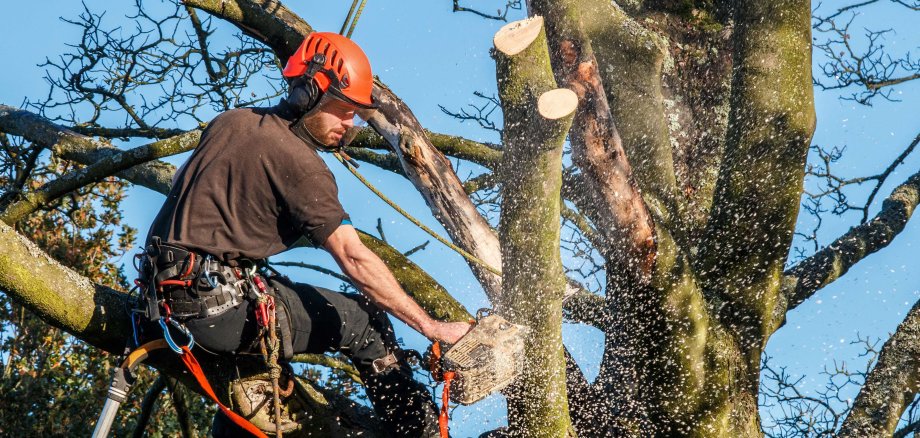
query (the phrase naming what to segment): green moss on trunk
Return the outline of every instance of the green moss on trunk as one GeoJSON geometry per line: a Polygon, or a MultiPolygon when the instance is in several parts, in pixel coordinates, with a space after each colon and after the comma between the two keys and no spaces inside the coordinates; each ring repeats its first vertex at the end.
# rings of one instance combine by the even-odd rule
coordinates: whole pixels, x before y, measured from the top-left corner
{"type": "Polygon", "coordinates": [[[563,292],[566,285],[559,253],[561,169],[562,145],[574,114],[555,120],[546,120],[537,111],[537,99],[544,93],[556,88],[549,62],[549,56],[542,19],[538,18],[540,27],[539,36],[526,48],[511,57],[496,49],[498,86],[505,116],[504,144],[505,150],[501,167],[503,198],[500,226],[500,236],[503,258],[503,294],[498,309],[511,320],[530,327],[526,342],[527,354],[524,373],[509,395],[509,425],[512,435],[534,437],[558,437],[574,435],[568,412],[565,373],[565,362],[561,334],[563,292]]]}

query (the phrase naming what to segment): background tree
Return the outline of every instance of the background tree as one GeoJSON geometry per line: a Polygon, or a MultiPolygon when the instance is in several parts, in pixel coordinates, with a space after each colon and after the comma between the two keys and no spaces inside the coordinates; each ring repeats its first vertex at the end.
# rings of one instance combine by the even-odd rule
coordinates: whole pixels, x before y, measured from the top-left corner
{"type": "MultiPolygon", "coordinates": [[[[499,96],[461,115],[502,131],[502,146],[426,132],[400,98],[380,82],[374,93],[383,106],[349,152],[356,158],[399,173],[413,183],[454,242],[504,275],[472,262],[469,266],[492,302],[513,319],[537,328],[529,340],[528,375],[546,371],[543,379],[525,379],[509,391],[509,434],[533,436],[673,435],[752,436],[762,433],[757,396],[788,398],[789,380],[780,373],[765,374],[779,389],[761,391],[761,361],[766,344],[790,312],[866,256],[888,245],[904,228],[920,198],[920,175],[907,177],[869,216],[880,187],[916,146],[916,139],[881,175],[850,181],[829,170],[838,153],[815,147],[813,164],[806,164],[815,122],[813,87],[851,87],[859,104],[895,97],[890,89],[918,77],[911,55],[893,59],[878,46],[884,34],[869,32],[867,44],[855,45],[840,17],[878,2],[855,4],[813,19],[809,2],[713,2],[533,0],[526,5],[528,15],[543,17],[511,25],[495,36],[499,96]],[[826,196],[837,202],[839,212],[861,206],[862,222],[826,246],[792,252],[806,175],[826,179],[827,187],[805,201],[809,210],[821,214],[826,196]],[[599,375],[590,383],[557,336],[563,317],[595,326],[606,335],[599,375]],[[570,89],[579,101],[569,130],[566,111],[547,112],[539,101],[556,86],[570,89]],[[463,184],[447,155],[488,169],[463,184]],[[812,35],[832,35],[816,44],[829,61],[819,67],[831,77],[812,76],[812,35]],[[870,181],[878,183],[863,204],[849,204],[846,187],[870,181]],[[557,271],[560,248],[576,260],[557,271]],[[488,122],[498,105],[504,109],[502,122],[488,122]],[[565,156],[558,147],[567,132],[569,142],[565,156]]],[[[194,147],[205,108],[220,110],[262,102],[281,93],[276,71],[311,27],[279,2],[188,0],[170,15],[152,15],[138,5],[135,33],[113,32],[89,11],[73,23],[85,31],[73,54],[48,63],[51,98],[22,109],[0,107],[0,127],[9,145],[28,144],[23,153],[7,146],[10,161],[29,157],[8,180],[1,216],[7,224],[19,224],[73,191],[111,175],[164,193],[173,167],[153,159],[194,147]],[[202,12],[237,26],[245,33],[226,49],[219,48],[210,19],[197,17],[202,12]],[[89,165],[44,183],[35,160],[50,160],[89,165]],[[143,138],[149,144],[123,153],[112,147],[111,138],[143,138]],[[260,79],[269,85],[261,96],[250,91],[260,79]]],[[[98,275],[94,285],[46,258],[17,233],[4,226],[0,254],[0,285],[7,295],[48,322],[99,348],[118,353],[127,332],[126,295],[108,288],[98,275]]],[[[910,422],[899,434],[913,430],[920,369],[920,303],[879,350],[877,365],[865,371],[861,395],[824,429],[852,436],[892,434],[905,414],[910,422]]],[[[310,386],[287,403],[291,412],[311,409],[321,421],[310,426],[334,435],[344,429],[375,431],[364,410],[322,387],[310,386]]],[[[460,319],[468,316],[441,286],[383,241],[364,237],[395,268],[404,287],[440,318],[460,319]]],[[[177,375],[164,359],[153,363],[167,376],[177,375]]],[[[918,5],[895,1],[909,13],[918,5]]],[[[808,435],[815,428],[786,429],[808,435]]],[[[801,230],[804,242],[818,234],[801,230]]]]}

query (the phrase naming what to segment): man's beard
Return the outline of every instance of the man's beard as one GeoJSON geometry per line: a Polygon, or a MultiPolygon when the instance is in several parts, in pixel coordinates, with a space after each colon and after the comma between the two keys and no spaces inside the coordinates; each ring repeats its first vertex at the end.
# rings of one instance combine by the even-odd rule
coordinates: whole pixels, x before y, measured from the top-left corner
{"type": "Polygon", "coordinates": [[[305,114],[293,122],[290,126],[292,132],[309,146],[322,151],[335,151],[341,148],[341,141],[331,146],[327,145],[315,137],[311,132],[311,128],[319,129],[320,127],[311,125],[311,121],[305,114]]]}

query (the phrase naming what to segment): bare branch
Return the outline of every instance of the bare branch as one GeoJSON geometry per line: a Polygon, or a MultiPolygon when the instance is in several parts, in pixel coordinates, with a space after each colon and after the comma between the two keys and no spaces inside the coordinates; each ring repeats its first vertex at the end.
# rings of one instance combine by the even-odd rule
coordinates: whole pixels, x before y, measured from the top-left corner
{"type": "Polygon", "coordinates": [[[470,12],[483,18],[501,21],[507,21],[507,15],[510,10],[518,10],[522,9],[522,4],[521,0],[508,0],[503,11],[500,8],[495,15],[493,15],[481,12],[479,10],[467,8],[460,5],[460,0],[453,0],[453,12],[470,12]]]}
{"type": "Polygon", "coordinates": [[[344,275],[332,270],[316,265],[298,262],[272,262],[271,264],[275,266],[296,267],[307,269],[322,273],[333,277],[341,281],[352,284],[351,279],[344,275]]]}
{"type": "Polygon", "coordinates": [[[866,377],[865,384],[861,390],[840,430],[839,437],[891,436],[894,432],[904,411],[913,401],[920,391],[920,301],[918,301],[882,349],[876,366],[866,377]]]}
{"type": "Polygon", "coordinates": [[[825,248],[785,272],[782,291],[786,301],[784,314],[798,306],[817,291],[844,275],[852,266],[869,255],[889,245],[899,233],[903,230],[920,200],[920,171],[892,191],[891,195],[884,201],[880,212],[870,221],[853,228],[825,248]]]}
{"type": "Polygon", "coordinates": [[[461,121],[475,121],[483,128],[501,134],[502,129],[498,128],[492,118],[496,110],[501,110],[501,104],[496,96],[487,96],[477,90],[474,94],[474,96],[484,101],[482,105],[478,106],[473,104],[468,104],[468,107],[472,108],[472,112],[463,107],[457,112],[453,112],[441,105],[438,105],[441,111],[445,114],[461,121]]]}
{"type": "Polygon", "coordinates": [[[920,78],[920,60],[913,59],[910,52],[900,58],[894,58],[885,50],[884,39],[891,29],[876,31],[866,29],[864,34],[866,47],[861,49],[853,45],[851,28],[856,17],[855,12],[842,26],[834,18],[850,8],[866,5],[873,2],[866,2],[841,9],[829,18],[818,18],[814,27],[818,31],[829,35],[828,40],[815,44],[815,48],[823,53],[828,60],[820,65],[823,74],[828,80],[815,79],[815,84],[825,90],[837,90],[855,86],[863,89],[843,98],[871,106],[871,100],[878,96],[891,101],[898,101],[893,95],[891,87],[920,78]]]}

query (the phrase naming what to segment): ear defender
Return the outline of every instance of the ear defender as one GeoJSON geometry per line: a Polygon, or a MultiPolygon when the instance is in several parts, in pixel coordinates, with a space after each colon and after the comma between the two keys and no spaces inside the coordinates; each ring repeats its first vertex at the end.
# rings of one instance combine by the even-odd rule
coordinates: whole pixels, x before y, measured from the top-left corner
{"type": "Polygon", "coordinates": [[[311,79],[308,83],[305,77],[299,77],[290,82],[287,101],[297,113],[304,114],[312,110],[319,100],[321,94],[315,82],[311,79]]]}

